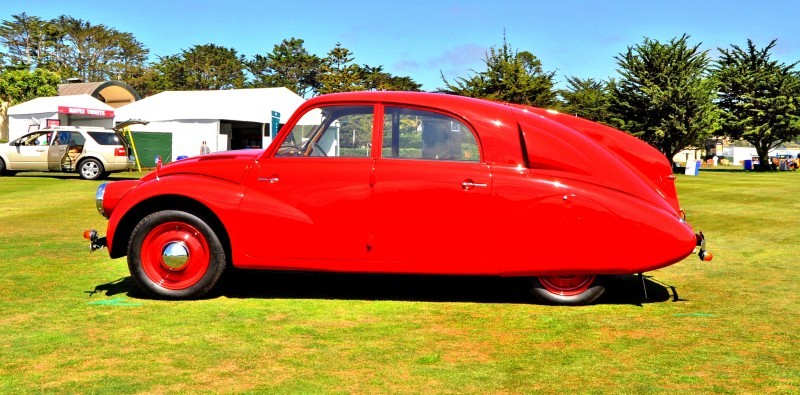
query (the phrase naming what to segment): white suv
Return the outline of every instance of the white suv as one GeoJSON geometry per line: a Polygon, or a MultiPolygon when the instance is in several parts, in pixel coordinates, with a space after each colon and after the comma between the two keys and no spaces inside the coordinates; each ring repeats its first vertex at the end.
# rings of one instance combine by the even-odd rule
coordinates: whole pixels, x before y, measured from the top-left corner
{"type": "Polygon", "coordinates": [[[12,175],[19,171],[43,171],[78,172],[81,178],[89,180],[103,179],[110,173],[134,168],[135,161],[126,139],[116,130],[97,127],[76,127],[66,126],[38,130],[30,133],[5,144],[0,144],[0,175],[12,175]]]}

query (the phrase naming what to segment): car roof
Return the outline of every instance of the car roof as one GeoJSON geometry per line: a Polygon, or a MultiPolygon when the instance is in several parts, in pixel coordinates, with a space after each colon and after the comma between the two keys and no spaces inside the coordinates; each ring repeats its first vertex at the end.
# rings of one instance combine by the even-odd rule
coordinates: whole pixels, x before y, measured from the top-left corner
{"type": "Polygon", "coordinates": [[[445,93],[418,92],[398,91],[359,91],[355,92],[350,92],[336,93],[318,96],[309,100],[309,102],[317,103],[350,101],[355,102],[361,101],[408,104],[433,107],[470,108],[474,107],[491,108],[496,106],[498,108],[507,108],[507,104],[483,99],[479,99],[445,93]]]}
{"type": "Polygon", "coordinates": [[[44,132],[53,131],[75,131],[98,132],[105,132],[114,133],[114,130],[108,128],[92,126],[61,126],[57,127],[46,128],[37,130],[35,132],[39,132],[46,131],[44,132]]]}

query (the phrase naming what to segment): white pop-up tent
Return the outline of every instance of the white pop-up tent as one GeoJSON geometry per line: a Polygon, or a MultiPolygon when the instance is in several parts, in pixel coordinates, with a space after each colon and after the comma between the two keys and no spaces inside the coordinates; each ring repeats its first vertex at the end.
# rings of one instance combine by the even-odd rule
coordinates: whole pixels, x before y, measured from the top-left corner
{"type": "Polygon", "coordinates": [[[271,142],[275,132],[275,125],[282,125],[305,100],[288,89],[276,88],[242,89],[211,91],[166,91],[116,109],[116,121],[121,122],[130,119],[140,119],[150,122],[146,125],[134,125],[130,127],[134,134],[134,139],[144,165],[151,161],[150,156],[160,155],[166,162],[184,156],[193,156],[200,153],[201,145],[204,140],[212,152],[246,148],[265,148],[271,142]]]}
{"type": "Polygon", "coordinates": [[[63,96],[41,97],[10,107],[8,113],[9,139],[12,140],[21,136],[30,131],[51,126],[89,126],[112,127],[115,114],[114,108],[87,94],[63,96]]]}

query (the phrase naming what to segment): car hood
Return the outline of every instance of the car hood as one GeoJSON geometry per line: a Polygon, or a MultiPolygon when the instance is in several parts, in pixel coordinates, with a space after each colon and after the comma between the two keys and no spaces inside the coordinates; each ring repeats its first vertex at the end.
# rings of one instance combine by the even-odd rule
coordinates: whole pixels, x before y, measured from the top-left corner
{"type": "Polygon", "coordinates": [[[241,150],[220,152],[211,154],[201,155],[173,162],[160,168],[150,173],[141,179],[141,181],[148,181],[154,178],[180,174],[184,175],[186,174],[201,175],[222,179],[236,183],[240,183],[247,172],[255,161],[264,151],[260,149],[253,149],[251,150],[241,150]]]}

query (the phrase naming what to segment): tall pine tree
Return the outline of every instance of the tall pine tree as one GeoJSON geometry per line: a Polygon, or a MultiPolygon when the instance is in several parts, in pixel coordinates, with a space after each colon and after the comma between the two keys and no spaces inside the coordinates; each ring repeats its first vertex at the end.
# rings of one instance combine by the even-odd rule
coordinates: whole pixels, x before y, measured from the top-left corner
{"type": "Polygon", "coordinates": [[[354,58],[352,52],[337,42],[335,47],[330,51],[325,59],[322,68],[322,72],[319,77],[319,93],[323,94],[340,92],[344,92],[365,90],[361,67],[357,64],[353,63],[354,58]]]}
{"type": "Polygon", "coordinates": [[[491,47],[484,60],[486,70],[478,72],[469,78],[459,77],[451,84],[442,74],[442,78],[447,90],[459,95],[543,107],[552,107],[556,102],[556,95],[553,89],[553,78],[556,72],[545,72],[539,59],[531,53],[526,51],[518,52],[513,50],[504,35],[503,43],[500,48],[491,47]]]}
{"type": "Polygon", "coordinates": [[[608,83],[601,81],[597,81],[592,78],[585,79],[581,79],[577,77],[569,77],[567,80],[567,89],[559,90],[558,94],[562,97],[563,104],[560,109],[561,111],[598,122],[606,123],[610,123],[610,101],[611,97],[608,83]]]}
{"type": "Polygon", "coordinates": [[[800,133],[800,79],[794,68],[797,63],[787,65],[771,59],[769,54],[776,44],[776,40],[772,40],[766,47],[759,49],[749,38],[745,49],[734,44],[728,49],[719,48],[721,55],[717,62],[714,72],[720,83],[718,104],[722,112],[722,133],[730,138],[744,140],[755,146],[760,162],[759,169],[769,169],[769,151],[797,137],[800,133]]]}
{"type": "Polygon", "coordinates": [[[254,87],[286,87],[301,96],[306,97],[315,93],[319,88],[317,77],[321,70],[323,60],[316,55],[309,54],[303,45],[305,40],[295,38],[285,39],[280,43],[274,46],[271,53],[264,55],[255,55],[252,60],[245,62],[247,69],[254,76],[254,81],[247,85],[254,87]]]}
{"type": "Polygon", "coordinates": [[[716,93],[714,81],[707,76],[710,62],[707,52],[699,50],[700,43],[691,47],[688,43],[689,36],[685,34],[666,43],[646,38],[643,43],[628,48],[626,53],[616,56],[620,78],[612,84],[612,102],[611,109],[614,114],[613,124],[649,143],[670,159],[681,150],[691,146],[700,146],[718,127],[718,111],[713,102],[716,93]]]}

